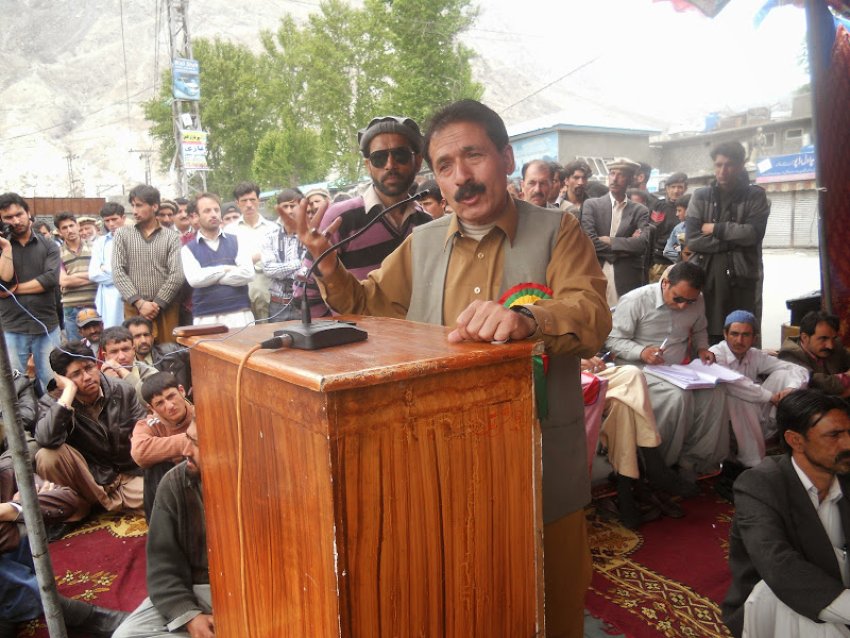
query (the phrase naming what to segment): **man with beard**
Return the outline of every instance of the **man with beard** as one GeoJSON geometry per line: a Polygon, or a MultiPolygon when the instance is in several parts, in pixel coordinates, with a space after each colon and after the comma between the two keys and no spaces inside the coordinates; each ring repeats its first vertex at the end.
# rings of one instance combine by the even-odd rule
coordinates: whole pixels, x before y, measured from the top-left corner
{"type": "Polygon", "coordinates": [[[131,333],[136,363],[151,374],[152,369],[162,372],[169,372],[175,376],[188,395],[191,396],[192,384],[191,372],[188,351],[177,344],[171,343],[158,344],[154,342],[152,322],[143,317],[138,316],[127,319],[122,326],[131,333]]]}
{"type": "Polygon", "coordinates": [[[789,454],[768,457],[760,465],[741,474],[734,486],[736,510],[729,541],[729,560],[732,582],[722,606],[723,618],[734,636],[769,637],[850,637],[850,597],[847,556],[847,542],[850,532],[846,491],[850,489],[850,407],[838,397],[811,390],[796,390],[778,403],[777,418],[782,443],[789,454]]]}
{"type": "Polygon", "coordinates": [[[739,309],[751,311],[761,323],[763,269],[762,258],[762,244],[770,211],[770,205],[763,188],[751,184],[745,167],[746,151],[738,141],[722,142],[712,149],[710,155],[714,165],[715,181],[710,185],[696,190],[691,198],[686,218],[686,242],[689,249],[695,253],[693,258],[706,272],[705,296],[710,344],[719,343],[723,338],[723,327],[726,314],[739,309]]]}
{"type": "Polygon", "coordinates": [[[561,193],[560,209],[571,213],[577,217],[580,217],[581,208],[588,195],[586,188],[588,181],[592,175],[592,168],[583,160],[575,160],[564,167],[565,178],[561,193]]]}
{"type": "MultiPolygon", "coordinates": [[[[550,415],[541,422],[543,475],[542,496],[546,630],[549,636],[583,636],[584,596],[592,574],[583,508],[590,498],[578,357],[595,355],[611,327],[611,316],[604,299],[605,283],[592,247],[572,215],[541,209],[507,194],[507,178],[515,169],[514,155],[503,120],[491,109],[475,100],[462,100],[444,107],[433,116],[424,144],[425,155],[454,214],[419,227],[363,281],[359,281],[332,255],[320,263],[318,280],[331,307],[338,312],[388,316],[450,327],[449,342],[478,341],[487,342],[529,338],[542,341],[550,360],[546,382],[550,415]],[[531,284],[549,287],[552,298],[508,309],[496,300],[510,287],[531,284]]],[[[298,214],[298,235],[314,255],[330,246],[325,236],[311,232],[303,205],[298,214]]],[[[329,228],[333,233],[343,220],[337,219],[329,228]]]]}
{"type": "Polygon", "coordinates": [[[800,337],[790,337],[785,340],[778,355],[780,359],[801,365],[810,372],[809,387],[818,389],[828,394],[840,396],[844,398],[850,397],[850,355],[839,338],[839,317],[822,311],[811,311],[805,315],[800,322],[800,337]]]}
{"type": "MultiPolygon", "coordinates": [[[[315,216],[312,222],[313,227],[319,226],[317,232],[325,232],[331,224],[337,224],[329,236],[330,243],[335,243],[361,230],[376,214],[408,197],[413,183],[422,163],[422,137],[418,124],[410,118],[399,116],[383,116],[372,119],[358,134],[359,147],[364,157],[364,162],[373,182],[361,196],[329,206],[318,223],[315,216]]],[[[359,279],[363,279],[409,236],[414,227],[433,220],[417,202],[411,202],[386,215],[362,235],[338,251],[339,260],[359,279]]],[[[308,293],[312,314],[316,316],[311,306],[322,299],[313,300],[308,293]]],[[[306,259],[305,267],[312,262],[306,259]]]]}
{"type": "Polygon", "coordinates": [[[48,361],[51,350],[60,343],[56,289],[59,280],[60,262],[60,251],[56,243],[32,231],[32,222],[27,204],[21,196],[15,193],[0,194],[0,220],[10,228],[10,238],[0,237],[0,309],[5,338],[12,366],[21,372],[26,372],[29,355],[33,355],[36,371],[42,391],[53,376],[48,361]]]}
{"type": "Polygon", "coordinates": [[[157,490],[149,527],[147,551],[147,582],[149,595],[113,634],[113,638],[152,638],[160,636],[173,636],[177,638],[214,638],[215,630],[211,598],[197,431],[193,420],[184,434],[185,441],[182,453],[185,460],[165,474],[157,490]]]}
{"type": "MultiPolygon", "coordinates": [[[[202,193],[196,197],[200,222],[200,228],[195,238],[181,248],[181,258],[187,283],[192,286],[193,325],[223,324],[231,328],[241,328],[253,322],[255,318],[251,311],[252,303],[249,294],[249,286],[255,275],[253,256],[254,246],[246,239],[251,231],[241,231],[239,235],[222,232],[220,202],[217,195],[210,193],[202,193]]],[[[268,317],[268,302],[264,310],[268,317]]],[[[265,293],[269,294],[267,282],[265,293]]]]}

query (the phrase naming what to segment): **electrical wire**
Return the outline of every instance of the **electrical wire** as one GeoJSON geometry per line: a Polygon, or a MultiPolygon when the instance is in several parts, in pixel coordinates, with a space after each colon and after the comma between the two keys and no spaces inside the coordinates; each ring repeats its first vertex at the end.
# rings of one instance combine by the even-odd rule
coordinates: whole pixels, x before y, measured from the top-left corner
{"type": "Polygon", "coordinates": [[[123,0],[119,0],[120,26],[122,48],[123,60],[126,103],[127,123],[128,130],[131,128],[130,101],[128,72],[125,37],[124,23],[123,0]]]}
{"type": "Polygon", "coordinates": [[[244,447],[241,402],[242,394],[242,376],[245,365],[250,357],[263,347],[255,344],[241,359],[237,370],[236,387],[236,420],[237,454],[236,503],[237,525],[238,531],[241,604],[244,619],[246,622],[248,617],[247,598],[247,583],[245,575],[245,547],[242,490],[244,467],[244,447]]]}

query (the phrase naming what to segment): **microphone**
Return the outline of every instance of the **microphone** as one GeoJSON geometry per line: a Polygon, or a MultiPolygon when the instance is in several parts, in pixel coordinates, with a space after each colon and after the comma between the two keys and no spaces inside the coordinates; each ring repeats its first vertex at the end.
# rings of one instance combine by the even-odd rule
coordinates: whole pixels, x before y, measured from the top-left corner
{"type": "Polygon", "coordinates": [[[366,331],[356,327],[356,323],[334,320],[321,320],[312,323],[306,289],[307,283],[321,261],[334,251],[346,245],[361,235],[390,212],[411,202],[430,196],[436,196],[430,189],[425,189],[382,210],[358,231],[334,244],[320,254],[313,262],[304,277],[301,313],[302,311],[301,323],[274,332],[275,337],[291,337],[291,347],[297,349],[313,350],[366,340],[369,335],[366,331]]]}

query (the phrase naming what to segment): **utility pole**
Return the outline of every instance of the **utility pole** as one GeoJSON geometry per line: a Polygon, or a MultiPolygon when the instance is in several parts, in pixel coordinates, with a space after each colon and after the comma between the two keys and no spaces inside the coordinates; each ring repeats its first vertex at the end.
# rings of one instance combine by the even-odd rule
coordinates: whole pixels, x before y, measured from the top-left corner
{"type": "Polygon", "coordinates": [[[134,153],[139,153],[139,159],[145,161],[145,184],[151,184],[151,156],[155,151],[152,149],[130,149],[129,152],[134,153]]]}
{"type": "MultiPolygon", "coordinates": [[[[173,164],[178,175],[178,196],[186,196],[193,192],[201,192],[206,190],[206,171],[190,170],[186,169],[182,151],[182,132],[187,131],[202,131],[198,101],[173,98],[172,103],[172,118],[176,152],[173,164]]],[[[172,74],[175,59],[193,59],[191,43],[187,19],[188,0],[166,0],[168,13],[169,41],[171,54],[172,74]]]]}
{"type": "Polygon", "coordinates": [[[79,157],[71,153],[70,149],[65,157],[67,163],[68,181],[68,192],[70,197],[75,197],[75,190],[73,172],[73,160],[79,157]]]}

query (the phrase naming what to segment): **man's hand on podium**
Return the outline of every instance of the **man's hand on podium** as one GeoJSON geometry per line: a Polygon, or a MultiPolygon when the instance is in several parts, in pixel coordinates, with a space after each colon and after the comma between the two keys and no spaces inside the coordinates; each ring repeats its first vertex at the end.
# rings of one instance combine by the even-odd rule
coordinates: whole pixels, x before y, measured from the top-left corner
{"type": "Polygon", "coordinates": [[[536,320],[511,310],[494,301],[474,301],[457,317],[456,328],[448,336],[449,342],[456,343],[464,341],[491,341],[504,342],[510,340],[521,340],[533,335],[537,328],[536,320]]]}

